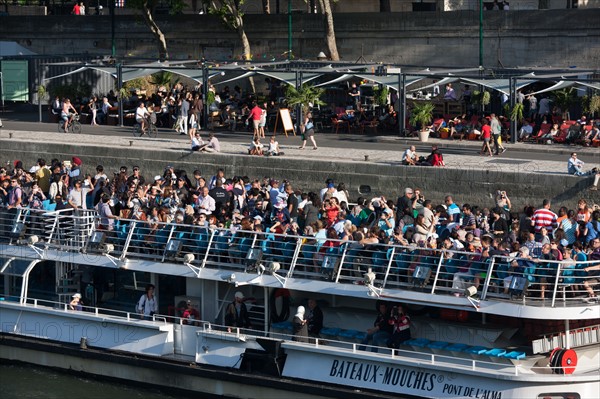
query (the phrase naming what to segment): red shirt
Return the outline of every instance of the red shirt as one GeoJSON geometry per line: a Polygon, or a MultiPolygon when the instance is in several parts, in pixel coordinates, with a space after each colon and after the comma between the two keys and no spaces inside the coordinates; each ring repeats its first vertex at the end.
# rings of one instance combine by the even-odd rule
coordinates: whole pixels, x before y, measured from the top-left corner
{"type": "Polygon", "coordinates": [[[482,134],[484,139],[490,139],[491,137],[491,127],[487,124],[482,127],[482,134]]]}
{"type": "Polygon", "coordinates": [[[251,119],[253,120],[260,120],[261,118],[262,110],[258,105],[251,109],[249,117],[253,118],[251,119]]]}

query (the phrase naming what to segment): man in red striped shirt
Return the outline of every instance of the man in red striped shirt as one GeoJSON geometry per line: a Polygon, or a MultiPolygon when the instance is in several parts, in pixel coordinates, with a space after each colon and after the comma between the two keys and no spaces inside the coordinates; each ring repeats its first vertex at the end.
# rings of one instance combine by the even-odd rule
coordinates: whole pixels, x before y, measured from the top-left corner
{"type": "Polygon", "coordinates": [[[542,208],[535,211],[533,215],[531,221],[531,225],[535,228],[536,238],[540,233],[542,228],[545,227],[547,230],[549,235],[552,235],[553,231],[558,227],[557,216],[555,213],[550,210],[551,204],[550,200],[544,198],[542,208]]]}

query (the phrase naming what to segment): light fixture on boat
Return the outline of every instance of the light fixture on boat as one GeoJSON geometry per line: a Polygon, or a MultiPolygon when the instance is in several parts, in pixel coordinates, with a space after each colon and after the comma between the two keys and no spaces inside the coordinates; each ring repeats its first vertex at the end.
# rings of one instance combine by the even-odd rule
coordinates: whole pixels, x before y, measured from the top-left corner
{"type": "Polygon", "coordinates": [[[372,268],[368,268],[367,273],[364,274],[364,285],[367,287],[369,296],[375,296],[379,297],[381,295],[382,289],[383,288],[378,288],[373,285],[376,279],[376,275],[372,270],[372,268]]]}
{"type": "Polygon", "coordinates": [[[91,235],[87,242],[86,249],[85,247],[85,252],[93,253],[96,252],[101,252],[101,250],[104,244],[106,238],[104,233],[100,231],[94,231],[91,235]]]}
{"type": "Polygon", "coordinates": [[[277,274],[278,271],[280,270],[281,266],[279,262],[271,262],[269,265],[268,272],[283,286],[281,287],[285,287],[286,283],[286,278],[277,274]]]}
{"type": "Polygon", "coordinates": [[[169,240],[165,248],[162,261],[163,262],[166,260],[173,260],[177,257],[180,252],[182,248],[182,244],[181,241],[177,240],[169,240]]]}
{"type": "Polygon", "coordinates": [[[257,248],[250,248],[248,251],[244,260],[244,264],[246,268],[246,272],[253,272],[257,270],[257,267],[260,263],[262,259],[263,254],[261,249],[257,248]]]}
{"type": "Polygon", "coordinates": [[[194,254],[189,253],[184,256],[183,260],[185,265],[190,268],[197,278],[199,279],[202,268],[194,265],[191,263],[194,262],[195,258],[194,254]]]}
{"type": "Polygon", "coordinates": [[[44,250],[41,249],[35,246],[39,241],[39,237],[37,235],[33,235],[27,238],[27,246],[36,252],[39,257],[43,258],[44,256],[44,250]]]}
{"type": "Polygon", "coordinates": [[[227,274],[222,276],[221,278],[229,283],[234,283],[236,280],[236,275],[233,273],[229,274],[227,274]]]}
{"type": "Polygon", "coordinates": [[[465,289],[464,294],[465,296],[477,311],[479,308],[480,300],[475,298],[474,298],[477,294],[477,288],[474,286],[470,286],[465,289]]]}

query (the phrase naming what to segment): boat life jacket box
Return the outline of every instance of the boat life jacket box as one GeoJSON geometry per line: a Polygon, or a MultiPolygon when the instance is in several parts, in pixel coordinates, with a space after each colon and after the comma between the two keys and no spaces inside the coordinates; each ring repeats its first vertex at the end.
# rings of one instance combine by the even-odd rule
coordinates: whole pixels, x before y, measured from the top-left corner
{"type": "Polygon", "coordinates": [[[519,276],[512,276],[509,286],[509,292],[511,296],[520,296],[525,294],[527,289],[528,283],[527,285],[528,281],[526,278],[519,276]]]}
{"type": "Polygon", "coordinates": [[[416,285],[423,286],[427,285],[431,275],[431,270],[429,267],[423,266],[416,266],[413,273],[413,284],[416,285]]]}

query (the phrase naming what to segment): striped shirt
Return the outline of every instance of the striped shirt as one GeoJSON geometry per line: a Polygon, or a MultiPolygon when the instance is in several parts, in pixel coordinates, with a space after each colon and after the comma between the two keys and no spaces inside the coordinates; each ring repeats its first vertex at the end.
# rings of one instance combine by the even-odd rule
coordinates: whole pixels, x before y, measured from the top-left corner
{"type": "Polygon", "coordinates": [[[539,233],[544,226],[547,229],[549,234],[558,227],[557,216],[554,212],[544,208],[542,208],[535,211],[532,217],[532,220],[536,233],[539,233]]]}

